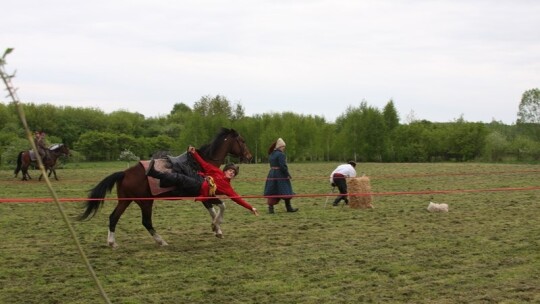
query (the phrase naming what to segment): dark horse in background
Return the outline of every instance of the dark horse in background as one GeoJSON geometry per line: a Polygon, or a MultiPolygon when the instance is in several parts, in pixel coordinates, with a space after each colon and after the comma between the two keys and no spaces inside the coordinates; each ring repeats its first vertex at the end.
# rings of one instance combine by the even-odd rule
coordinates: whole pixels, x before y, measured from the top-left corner
{"type": "MultiPolygon", "coordinates": [[[[163,246],[168,245],[155,230],[152,223],[152,209],[155,198],[172,196],[170,191],[157,195],[152,194],[150,185],[145,171],[148,161],[143,161],[123,171],[113,173],[96,185],[90,192],[89,199],[85,204],[85,210],[77,219],[84,220],[91,219],[103,204],[106,195],[116,184],[118,201],[116,207],[109,216],[108,245],[114,248],[118,246],[115,239],[115,228],[121,216],[131,203],[135,201],[141,209],[142,215],[142,223],[158,245],[163,246]]],[[[242,136],[233,129],[222,128],[211,143],[201,146],[197,151],[206,161],[220,168],[228,154],[238,157],[242,161],[249,161],[252,156],[242,136]]],[[[212,228],[217,237],[222,237],[220,226],[225,208],[223,202],[217,198],[203,202],[212,218],[212,228]],[[213,203],[219,207],[219,213],[214,212],[213,203]]],[[[182,163],[192,166],[185,152],[177,158],[185,157],[182,163]]]]}
{"type": "MultiPolygon", "coordinates": [[[[69,148],[63,144],[53,144],[48,149],[48,157],[42,160],[44,165],[45,171],[49,171],[49,176],[54,173],[54,178],[58,180],[55,168],[58,158],[62,156],[69,156],[70,154],[69,148]]],[[[29,165],[37,166],[37,162],[34,150],[29,150],[25,151],[21,151],[18,155],[17,162],[17,166],[14,172],[16,178],[20,170],[22,173],[22,180],[26,181],[32,178],[31,177],[28,172],[29,165]]],[[[38,180],[41,180],[43,176],[43,173],[41,173],[38,180]]]]}

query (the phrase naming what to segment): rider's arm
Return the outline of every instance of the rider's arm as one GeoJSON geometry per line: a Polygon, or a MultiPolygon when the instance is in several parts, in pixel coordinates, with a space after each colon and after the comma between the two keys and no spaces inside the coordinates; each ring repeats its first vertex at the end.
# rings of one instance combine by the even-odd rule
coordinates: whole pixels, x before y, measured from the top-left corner
{"type": "Polygon", "coordinates": [[[227,196],[236,203],[249,210],[252,211],[257,210],[254,208],[247,202],[239,196],[230,185],[227,186],[223,185],[220,190],[220,192],[227,196]]]}
{"type": "Polygon", "coordinates": [[[190,149],[189,152],[192,153],[192,154],[196,160],[201,166],[204,172],[208,174],[209,173],[216,171],[220,171],[219,168],[218,168],[211,164],[205,161],[198,153],[195,149],[190,149]]]}

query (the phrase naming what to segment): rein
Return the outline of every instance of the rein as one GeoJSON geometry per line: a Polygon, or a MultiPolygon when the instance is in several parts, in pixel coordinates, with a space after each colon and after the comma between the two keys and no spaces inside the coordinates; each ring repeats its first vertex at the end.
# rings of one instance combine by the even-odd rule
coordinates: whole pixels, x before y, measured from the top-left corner
{"type": "Polygon", "coordinates": [[[236,141],[239,146],[240,150],[240,154],[239,158],[241,162],[245,160],[246,159],[245,156],[245,150],[244,146],[240,141],[240,136],[237,136],[236,139],[236,141]]]}
{"type": "MultiPolygon", "coordinates": [[[[226,155],[225,154],[223,159],[219,159],[212,157],[209,154],[208,156],[208,160],[218,162],[223,163],[225,156],[229,155],[231,155],[237,157],[242,161],[246,159],[245,156],[245,149],[240,140],[240,136],[236,136],[235,141],[238,146],[240,150],[240,155],[238,156],[233,154],[229,152],[228,151],[226,155]]],[[[223,142],[227,141],[230,139],[230,135],[224,139],[223,138],[223,142]]]]}

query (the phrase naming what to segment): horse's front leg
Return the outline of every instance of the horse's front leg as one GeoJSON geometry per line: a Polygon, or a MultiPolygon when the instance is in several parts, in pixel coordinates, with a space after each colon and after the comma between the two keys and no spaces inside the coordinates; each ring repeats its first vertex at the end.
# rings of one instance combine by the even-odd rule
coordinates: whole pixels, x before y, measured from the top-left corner
{"type": "Polygon", "coordinates": [[[156,243],[160,246],[167,246],[168,244],[156,231],[153,226],[152,221],[152,212],[153,200],[141,200],[136,202],[140,206],[142,214],[142,223],[143,225],[151,235],[156,243]]]}
{"type": "Polygon", "coordinates": [[[219,211],[213,221],[213,225],[215,226],[215,236],[219,238],[223,238],[223,233],[220,226],[223,221],[224,217],[225,208],[225,204],[223,202],[219,202],[221,203],[217,204],[219,211]]]}
{"type": "Polygon", "coordinates": [[[222,223],[223,216],[221,215],[221,220],[219,219],[222,212],[221,208],[217,214],[214,207],[214,205],[218,205],[219,206],[224,204],[218,199],[210,199],[212,200],[208,200],[203,203],[210,215],[212,220],[211,227],[216,237],[220,238],[224,237],[220,227],[221,221],[222,223]]]}

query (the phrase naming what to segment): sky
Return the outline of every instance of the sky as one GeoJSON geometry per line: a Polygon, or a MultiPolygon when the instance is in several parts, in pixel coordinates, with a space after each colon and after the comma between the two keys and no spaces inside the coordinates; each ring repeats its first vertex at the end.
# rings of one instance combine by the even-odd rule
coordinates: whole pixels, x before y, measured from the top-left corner
{"type": "MultiPolygon", "coordinates": [[[[352,107],[359,107],[362,102],[381,110],[392,99],[402,123],[423,119],[435,122],[450,122],[462,118],[466,121],[515,123],[522,94],[540,85],[540,0],[499,0],[328,0],[313,1],[275,0],[271,1],[245,0],[216,1],[108,0],[81,1],[77,0],[19,0],[2,2],[0,24],[0,55],[7,48],[15,48],[7,57],[6,71],[17,71],[13,83],[22,102],[100,109],[107,113],[119,110],[142,113],[146,117],[158,117],[168,115],[176,103],[184,103],[191,107],[204,96],[224,95],[233,105],[241,104],[247,115],[288,112],[320,116],[331,122],[352,107]]],[[[8,98],[0,95],[0,101],[9,102],[8,98]]]]}

